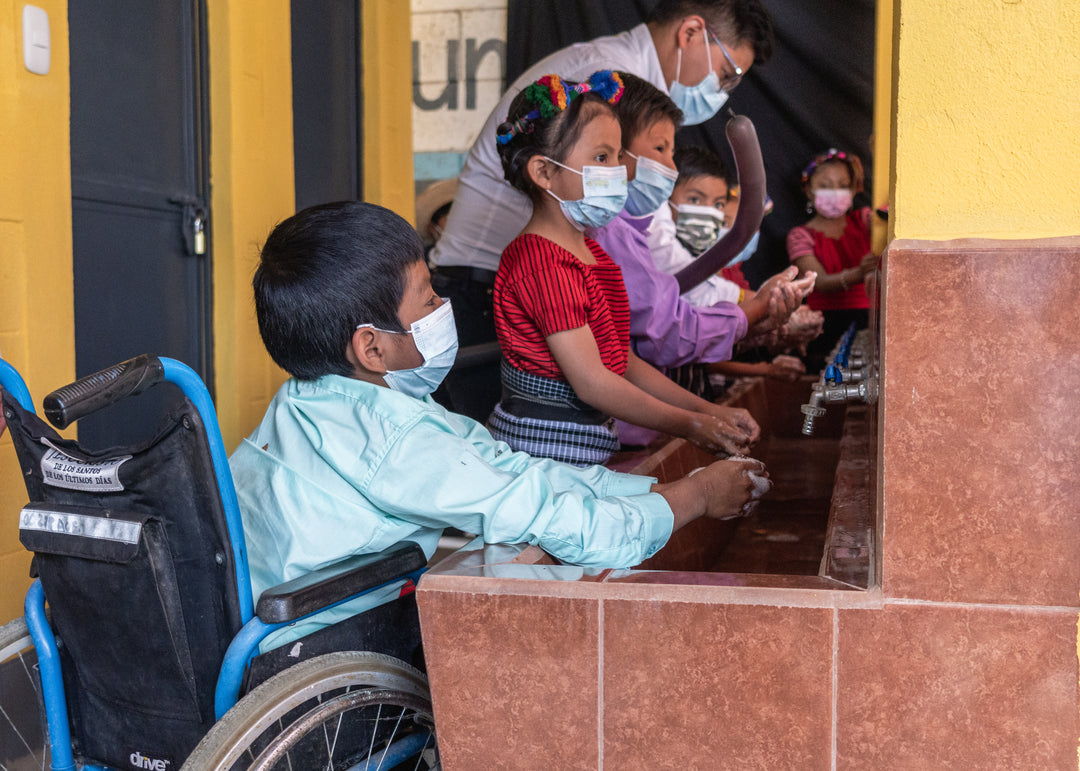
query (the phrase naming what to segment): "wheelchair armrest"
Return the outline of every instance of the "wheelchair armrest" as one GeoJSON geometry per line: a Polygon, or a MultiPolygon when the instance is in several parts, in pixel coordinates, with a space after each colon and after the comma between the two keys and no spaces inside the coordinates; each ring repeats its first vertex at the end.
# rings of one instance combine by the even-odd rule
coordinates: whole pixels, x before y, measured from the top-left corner
{"type": "Polygon", "coordinates": [[[266,624],[286,623],[426,567],[427,560],[423,550],[413,542],[405,541],[379,553],[358,555],[268,589],[260,595],[255,614],[266,624]]]}

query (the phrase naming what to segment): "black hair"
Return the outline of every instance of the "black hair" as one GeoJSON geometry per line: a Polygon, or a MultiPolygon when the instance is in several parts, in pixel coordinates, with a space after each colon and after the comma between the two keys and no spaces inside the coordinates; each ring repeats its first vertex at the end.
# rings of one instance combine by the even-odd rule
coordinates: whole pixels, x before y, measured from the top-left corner
{"type": "Polygon", "coordinates": [[[663,118],[671,120],[677,130],[680,126],[684,117],[682,112],[667,95],[647,81],[631,73],[619,72],[624,88],[621,98],[615,106],[615,112],[620,124],[623,148],[627,147],[636,136],[663,118]]]}
{"type": "Polygon", "coordinates": [[[692,179],[706,176],[720,178],[730,183],[727,168],[719,156],[707,148],[700,146],[680,146],[674,152],[674,162],[678,171],[677,186],[692,179]]]}
{"type": "Polygon", "coordinates": [[[449,201],[441,206],[432,213],[428,224],[435,223],[442,217],[448,215],[452,205],[453,201],[449,201]]]}
{"type": "Polygon", "coordinates": [[[651,25],[662,25],[689,15],[698,15],[704,18],[710,30],[728,45],[737,45],[742,42],[751,43],[755,55],[754,64],[763,64],[772,56],[774,44],[774,34],[771,16],[760,0],[660,0],[645,21],[651,25]]]}
{"type": "Polygon", "coordinates": [[[405,331],[397,314],[404,293],[407,267],[424,259],[422,243],[414,229],[403,218],[385,208],[362,202],[351,201],[325,204],[304,209],[275,226],[264,244],[252,283],[259,331],[268,353],[277,364],[299,380],[313,380],[327,374],[352,375],[353,369],[345,354],[358,324],[369,323],[386,330],[405,331]]]}
{"type": "MultiPolygon", "coordinates": [[[[516,132],[507,143],[496,144],[506,179],[515,188],[526,194],[534,204],[541,199],[543,192],[528,175],[527,165],[532,156],[541,155],[563,163],[586,126],[597,114],[605,112],[614,116],[614,110],[600,94],[590,91],[572,98],[566,108],[549,117],[540,117],[530,120],[525,130],[516,132]]],[[[497,130],[497,134],[505,134],[513,123],[524,118],[537,106],[529,97],[527,89],[519,93],[510,104],[507,119],[497,130]]],[[[570,81],[562,81],[568,90],[577,84],[570,81]]]]}

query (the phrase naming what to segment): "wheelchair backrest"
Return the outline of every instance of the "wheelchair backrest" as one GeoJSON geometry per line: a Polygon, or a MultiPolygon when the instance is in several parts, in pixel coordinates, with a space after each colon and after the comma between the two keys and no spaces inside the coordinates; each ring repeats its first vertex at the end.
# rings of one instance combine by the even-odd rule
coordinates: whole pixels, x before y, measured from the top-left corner
{"type": "Polygon", "coordinates": [[[213,690],[225,650],[241,624],[234,556],[203,423],[188,399],[141,444],[101,451],[87,451],[74,441],[66,440],[5,392],[3,407],[31,501],[20,514],[20,539],[35,555],[33,567],[43,586],[61,654],[75,749],[80,759],[125,768],[148,768],[147,762],[163,761],[162,768],[175,770],[214,722],[213,690]]]}

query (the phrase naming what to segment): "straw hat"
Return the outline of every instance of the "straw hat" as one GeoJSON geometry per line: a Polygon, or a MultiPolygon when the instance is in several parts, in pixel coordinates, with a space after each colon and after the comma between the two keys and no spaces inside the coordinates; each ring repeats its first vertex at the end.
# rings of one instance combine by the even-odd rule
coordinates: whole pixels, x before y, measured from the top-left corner
{"type": "Polygon", "coordinates": [[[453,200],[456,192],[458,180],[454,177],[447,179],[435,181],[429,185],[417,196],[415,204],[416,222],[416,227],[426,245],[430,244],[431,239],[427,227],[436,211],[453,200]]]}

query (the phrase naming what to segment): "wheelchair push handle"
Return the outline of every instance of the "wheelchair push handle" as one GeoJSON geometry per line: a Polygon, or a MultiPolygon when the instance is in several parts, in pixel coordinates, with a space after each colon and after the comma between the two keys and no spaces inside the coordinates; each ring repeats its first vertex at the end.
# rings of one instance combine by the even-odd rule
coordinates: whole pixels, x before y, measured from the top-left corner
{"type": "Polygon", "coordinates": [[[83,417],[129,396],[136,395],[164,380],[164,367],[157,357],[144,354],[82,378],[50,393],[43,399],[43,410],[49,421],[60,430],[83,417]]]}

